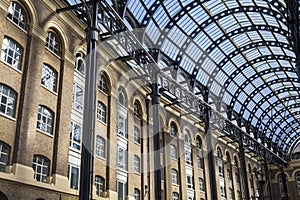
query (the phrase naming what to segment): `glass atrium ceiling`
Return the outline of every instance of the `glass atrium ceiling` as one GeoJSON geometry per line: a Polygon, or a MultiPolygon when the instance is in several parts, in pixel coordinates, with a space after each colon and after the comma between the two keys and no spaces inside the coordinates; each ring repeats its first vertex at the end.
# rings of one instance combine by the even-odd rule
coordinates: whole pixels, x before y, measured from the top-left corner
{"type": "MultiPolygon", "coordinates": [[[[273,143],[278,145],[283,151],[288,151],[292,144],[300,139],[300,116],[299,79],[296,73],[296,58],[294,44],[291,38],[291,32],[288,25],[287,6],[284,0],[133,0],[123,1],[111,0],[107,2],[116,10],[120,9],[117,2],[126,2],[126,8],[121,17],[131,30],[141,27],[144,31],[145,44],[149,48],[158,48],[164,56],[179,66],[177,75],[171,77],[180,80],[195,77],[194,93],[197,89],[197,85],[206,86],[209,90],[212,103],[221,102],[225,109],[232,108],[237,115],[250,124],[264,133],[273,143]]],[[[81,0],[67,0],[73,5],[81,0]]],[[[165,63],[160,66],[170,65],[170,63],[165,63]]]]}

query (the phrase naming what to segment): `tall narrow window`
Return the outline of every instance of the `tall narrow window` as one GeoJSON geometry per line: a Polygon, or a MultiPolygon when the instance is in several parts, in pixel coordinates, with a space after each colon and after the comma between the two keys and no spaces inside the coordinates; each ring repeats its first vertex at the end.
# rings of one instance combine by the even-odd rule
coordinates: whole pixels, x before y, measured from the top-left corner
{"type": "Polygon", "coordinates": [[[204,180],[201,178],[199,178],[199,190],[203,192],[205,191],[205,187],[204,180]]]}
{"type": "Polygon", "coordinates": [[[100,121],[104,123],[106,123],[106,107],[102,102],[98,101],[97,114],[97,119],[100,121]]]}
{"type": "Polygon", "coordinates": [[[11,67],[19,70],[21,69],[21,62],[22,58],[23,50],[20,45],[19,45],[14,41],[11,39],[7,37],[5,37],[3,41],[2,48],[1,57],[1,61],[2,61],[11,67]]]}
{"type": "Polygon", "coordinates": [[[199,136],[197,136],[196,141],[196,148],[199,150],[203,149],[202,148],[202,144],[201,140],[199,136]]]}
{"type": "Polygon", "coordinates": [[[178,185],[178,174],[177,170],[173,169],[172,170],[172,184],[178,185]]]}
{"type": "Polygon", "coordinates": [[[107,94],[108,91],[107,80],[106,76],[102,73],[100,75],[99,85],[98,86],[99,90],[106,94],[107,94]]]}
{"type": "Polygon", "coordinates": [[[97,136],[96,141],[96,156],[98,156],[102,158],[105,158],[105,155],[106,143],[105,139],[99,136],[97,136]]]}
{"type": "Polygon", "coordinates": [[[105,181],[104,178],[100,176],[95,176],[95,180],[96,194],[98,196],[103,197],[104,188],[105,184],[104,185],[105,181]]]}
{"type": "Polygon", "coordinates": [[[59,41],[57,36],[54,32],[50,31],[48,32],[48,36],[46,40],[46,45],[45,45],[50,51],[59,56],[60,56],[61,50],[61,46],[60,41],[59,41]]]}
{"type": "Polygon", "coordinates": [[[134,126],[134,142],[138,144],[140,144],[140,131],[138,127],[134,126]]]}
{"type": "Polygon", "coordinates": [[[229,188],[229,200],[233,200],[233,189],[231,188],[229,188]]]}
{"type": "Polygon", "coordinates": [[[296,185],[298,194],[300,194],[300,173],[297,173],[295,178],[296,180],[296,185]]]}
{"type": "Polygon", "coordinates": [[[120,115],[118,117],[118,134],[123,137],[126,137],[127,139],[126,127],[127,121],[125,117],[120,115]]]}
{"type": "Polygon", "coordinates": [[[141,117],[141,109],[139,103],[136,101],[134,104],[134,117],[136,117],[138,119],[142,118],[141,117]]]}
{"type": "Polygon", "coordinates": [[[171,122],[170,127],[170,135],[174,137],[176,137],[178,131],[175,123],[173,122],[171,122]]]}
{"type": "Polygon", "coordinates": [[[85,65],[84,54],[81,52],[77,53],[76,56],[77,58],[76,59],[75,68],[77,72],[79,72],[83,77],[85,73],[85,65]]]}
{"type": "Polygon", "coordinates": [[[223,164],[222,153],[220,149],[218,147],[217,152],[217,158],[218,166],[219,176],[223,178],[224,178],[224,168],[223,164]]]}
{"type": "Polygon", "coordinates": [[[135,200],[140,200],[141,199],[140,190],[136,188],[134,190],[134,196],[135,200]]]}
{"type": "Polygon", "coordinates": [[[72,107],[80,111],[84,110],[83,109],[83,91],[82,87],[75,83],[74,82],[73,88],[72,105],[72,107]]]}
{"type": "Polygon", "coordinates": [[[117,155],[118,161],[118,167],[122,169],[127,170],[127,153],[125,149],[119,146],[118,147],[118,157],[117,155]]]}
{"type": "Polygon", "coordinates": [[[178,158],[177,151],[176,147],[174,145],[170,145],[170,150],[171,158],[173,159],[177,159],[178,158]]]}
{"type": "Polygon", "coordinates": [[[187,188],[192,189],[193,189],[193,176],[191,175],[187,175],[187,188]]]}
{"type": "Polygon", "coordinates": [[[80,125],[77,123],[73,121],[71,121],[70,132],[70,147],[76,149],[76,150],[80,150],[81,144],[81,132],[82,130],[81,125],[80,125]]]}
{"type": "Polygon", "coordinates": [[[140,158],[136,155],[134,155],[134,172],[139,174],[140,172],[140,158]]]}
{"type": "Polygon", "coordinates": [[[118,200],[125,200],[125,199],[127,195],[127,183],[122,182],[118,181],[117,184],[117,190],[118,196],[118,200]]]}
{"type": "Polygon", "coordinates": [[[52,135],[53,117],[53,112],[48,109],[47,108],[43,106],[39,106],[38,111],[37,125],[37,129],[45,133],[50,134],[52,135]]]}
{"type": "Polygon", "coordinates": [[[203,158],[199,156],[197,156],[197,165],[198,169],[203,169],[203,164],[204,166],[203,162],[203,158]]]}
{"type": "Polygon", "coordinates": [[[42,71],[42,75],[41,84],[49,90],[55,92],[56,92],[57,78],[57,73],[53,68],[46,64],[43,64],[42,71]]]}
{"type": "Polygon", "coordinates": [[[21,6],[17,3],[15,2],[11,2],[9,7],[8,9],[8,13],[7,18],[10,20],[19,27],[25,30],[26,30],[27,26],[27,19],[24,11],[21,6]]]}
{"type": "Polygon", "coordinates": [[[10,88],[4,85],[0,84],[0,113],[11,117],[15,117],[15,110],[16,100],[17,94],[10,88]]]}
{"type": "Polygon", "coordinates": [[[0,141],[0,172],[5,172],[5,169],[8,163],[9,157],[10,149],[9,145],[5,144],[4,142],[0,141]]]}
{"type": "Polygon", "coordinates": [[[75,166],[71,165],[69,165],[69,174],[70,188],[72,189],[76,189],[77,191],[79,184],[79,168],[75,166]]]}
{"type": "Polygon", "coordinates": [[[185,158],[186,164],[192,164],[192,157],[191,144],[191,140],[190,135],[188,130],[184,130],[184,136],[185,140],[184,138],[185,148],[185,158]]]}
{"type": "Polygon", "coordinates": [[[33,159],[33,167],[32,165],[34,172],[34,179],[40,182],[48,182],[47,177],[48,179],[49,172],[50,160],[43,156],[35,155],[33,159]]]}

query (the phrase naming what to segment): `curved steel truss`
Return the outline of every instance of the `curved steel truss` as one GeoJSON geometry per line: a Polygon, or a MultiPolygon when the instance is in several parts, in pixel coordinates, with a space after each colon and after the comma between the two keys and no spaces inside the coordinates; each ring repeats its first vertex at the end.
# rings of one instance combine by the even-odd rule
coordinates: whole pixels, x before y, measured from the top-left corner
{"type": "MultiPolygon", "coordinates": [[[[184,0],[107,0],[100,3],[102,7],[99,14],[101,34],[100,39],[104,40],[115,39],[122,44],[125,53],[121,53],[123,59],[134,58],[136,65],[152,62],[157,62],[162,72],[183,85],[188,90],[203,100],[203,90],[209,90],[209,102],[219,113],[223,113],[230,120],[232,125],[238,126],[257,142],[281,155],[287,155],[300,137],[299,129],[300,121],[299,78],[297,72],[297,66],[299,66],[299,20],[298,1],[270,0],[184,0]],[[129,30],[130,34],[124,35],[122,33],[129,30]],[[140,47],[136,40],[143,44],[140,47]],[[119,13],[116,17],[114,13],[119,13]],[[137,45],[133,49],[133,44],[137,45]]],[[[71,5],[82,1],[68,0],[71,5]]],[[[141,73],[146,73],[148,69],[143,69],[141,73]]],[[[235,132],[231,130],[227,132],[235,132]]]]}

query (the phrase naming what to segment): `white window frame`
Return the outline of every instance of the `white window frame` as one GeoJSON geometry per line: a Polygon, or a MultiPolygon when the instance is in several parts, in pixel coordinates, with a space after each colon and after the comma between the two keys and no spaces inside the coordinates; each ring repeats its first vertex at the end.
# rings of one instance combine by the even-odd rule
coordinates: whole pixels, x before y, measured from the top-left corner
{"type": "Polygon", "coordinates": [[[140,129],[136,126],[134,126],[134,141],[136,144],[140,144],[140,129]]]}
{"type": "Polygon", "coordinates": [[[10,150],[10,146],[5,143],[1,141],[0,142],[0,172],[5,172],[5,169],[8,163],[9,159],[10,150]]]}
{"type": "Polygon", "coordinates": [[[101,176],[97,176],[99,175],[95,176],[95,180],[96,194],[98,196],[103,197],[103,194],[105,186],[105,179],[101,176]]]}
{"type": "Polygon", "coordinates": [[[189,147],[185,147],[185,163],[189,165],[193,164],[192,163],[192,155],[191,148],[189,147]]]}
{"type": "Polygon", "coordinates": [[[77,58],[76,57],[75,67],[76,71],[81,75],[84,76],[85,72],[85,61],[83,57],[84,56],[83,53],[80,52],[76,54],[77,58]]]}
{"type": "Polygon", "coordinates": [[[193,189],[193,176],[191,175],[186,175],[187,184],[187,188],[189,189],[193,189]]]}
{"type": "Polygon", "coordinates": [[[41,84],[47,89],[53,92],[56,92],[57,84],[57,74],[56,70],[47,64],[43,63],[42,69],[42,73],[41,84]]]}
{"type": "Polygon", "coordinates": [[[97,112],[97,119],[102,122],[106,124],[106,105],[100,101],[98,101],[97,112]]]}
{"type": "Polygon", "coordinates": [[[14,91],[9,87],[5,85],[1,84],[0,85],[0,113],[6,116],[14,118],[15,116],[15,111],[16,103],[17,93],[14,91]]]}
{"type": "Polygon", "coordinates": [[[102,73],[101,72],[99,80],[98,89],[104,93],[107,94],[108,90],[107,92],[108,89],[107,84],[107,80],[106,76],[102,73]]]}
{"type": "Polygon", "coordinates": [[[106,142],[104,138],[100,136],[97,136],[96,139],[96,156],[101,158],[104,159],[106,158],[106,142]]]}
{"type": "Polygon", "coordinates": [[[173,192],[172,195],[172,200],[179,200],[179,194],[177,192],[173,192]]]}
{"type": "Polygon", "coordinates": [[[123,137],[126,138],[127,138],[127,130],[126,132],[127,126],[127,117],[126,117],[123,115],[119,114],[118,117],[118,135],[123,137]]]}
{"type": "Polygon", "coordinates": [[[14,2],[10,2],[10,6],[9,4],[7,19],[12,22],[17,26],[22,29],[26,31],[27,27],[27,18],[23,9],[18,3],[14,2]]]}
{"type": "Polygon", "coordinates": [[[127,151],[126,149],[121,147],[122,146],[118,146],[117,158],[118,168],[122,169],[127,171],[127,151]]]}
{"type": "Polygon", "coordinates": [[[32,167],[34,171],[34,179],[39,182],[48,182],[48,178],[50,170],[50,160],[47,158],[43,156],[37,155],[35,155],[33,161],[33,163],[32,167]],[[46,174],[45,172],[46,170],[46,174]]]}
{"type": "Polygon", "coordinates": [[[81,151],[81,142],[82,132],[82,128],[81,124],[78,123],[72,120],[71,119],[70,130],[70,146],[71,148],[79,151],[80,149],[81,151]]]}
{"type": "Polygon", "coordinates": [[[139,194],[141,194],[139,189],[135,188],[134,189],[134,196],[135,200],[140,200],[141,199],[141,195],[139,194]]]}
{"type": "Polygon", "coordinates": [[[176,169],[172,169],[172,184],[177,185],[178,185],[179,181],[178,180],[178,173],[176,169]]]}
{"type": "Polygon", "coordinates": [[[60,56],[61,50],[61,45],[59,40],[57,34],[52,31],[49,31],[48,34],[48,36],[46,40],[46,45],[45,45],[47,49],[53,53],[58,56],[60,56]]]}
{"type": "Polygon", "coordinates": [[[140,161],[140,157],[136,155],[134,155],[134,172],[138,174],[140,174],[141,170],[140,161]]]}
{"type": "Polygon", "coordinates": [[[8,37],[4,37],[2,47],[1,57],[1,61],[5,63],[14,69],[18,70],[19,72],[21,69],[21,65],[23,52],[23,48],[17,43],[12,39],[8,37]]]}
{"type": "Polygon", "coordinates": [[[127,184],[126,182],[118,181],[117,182],[117,188],[118,200],[125,200],[125,199],[127,195],[127,184]],[[120,193],[120,189],[119,185],[122,184],[122,193],[121,197],[120,195],[119,191],[120,193]]]}
{"type": "MultiPolygon", "coordinates": [[[[70,189],[73,189],[77,190],[79,189],[80,177],[80,167],[78,166],[74,166],[76,165],[69,164],[69,182],[70,186],[69,184],[70,189]],[[73,169],[75,169],[77,172],[77,185],[72,186],[74,185],[72,185],[73,177],[72,175],[74,174],[72,170],[73,169]]],[[[76,177],[76,174],[75,175],[76,177]]],[[[76,179],[75,180],[76,182],[76,179]]]]}
{"type": "Polygon", "coordinates": [[[84,90],[82,86],[75,82],[73,85],[72,103],[72,107],[77,110],[81,112],[83,111],[84,101],[84,90]],[[78,94],[82,93],[81,94],[81,95],[78,94]]]}
{"type": "Polygon", "coordinates": [[[171,144],[170,146],[170,150],[171,158],[177,160],[178,158],[177,150],[176,146],[171,144]]]}
{"type": "Polygon", "coordinates": [[[41,105],[39,105],[38,110],[37,127],[38,130],[46,134],[53,135],[53,131],[54,117],[54,113],[49,109],[41,105]]]}

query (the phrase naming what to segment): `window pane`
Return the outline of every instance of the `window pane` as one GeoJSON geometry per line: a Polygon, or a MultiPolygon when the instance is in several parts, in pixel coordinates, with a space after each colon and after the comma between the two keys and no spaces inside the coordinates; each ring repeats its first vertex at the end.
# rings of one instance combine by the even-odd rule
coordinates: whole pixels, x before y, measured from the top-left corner
{"type": "Polygon", "coordinates": [[[21,47],[12,40],[6,37],[5,37],[3,41],[1,56],[1,60],[13,68],[20,70],[21,67],[22,51],[21,47]]]}
{"type": "Polygon", "coordinates": [[[15,104],[16,96],[17,96],[15,92],[8,87],[4,85],[0,84],[0,112],[5,115],[12,117],[16,116],[15,115],[15,104]]]}
{"type": "Polygon", "coordinates": [[[47,65],[43,63],[42,74],[41,84],[51,91],[55,92],[56,90],[57,73],[57,72],[47,65]]]}
{"type": "Polygon", "coordinates": [[[8,11],[8,16],[7,14],[8,19],[12,20],[16,25],[25,30],[26,30],[27,26],[26,28],[27,23],[26,20],[27,20],[25,15],[23,9],[21,9],[20,5],[14,2],[11,2],[8,11]]]}

